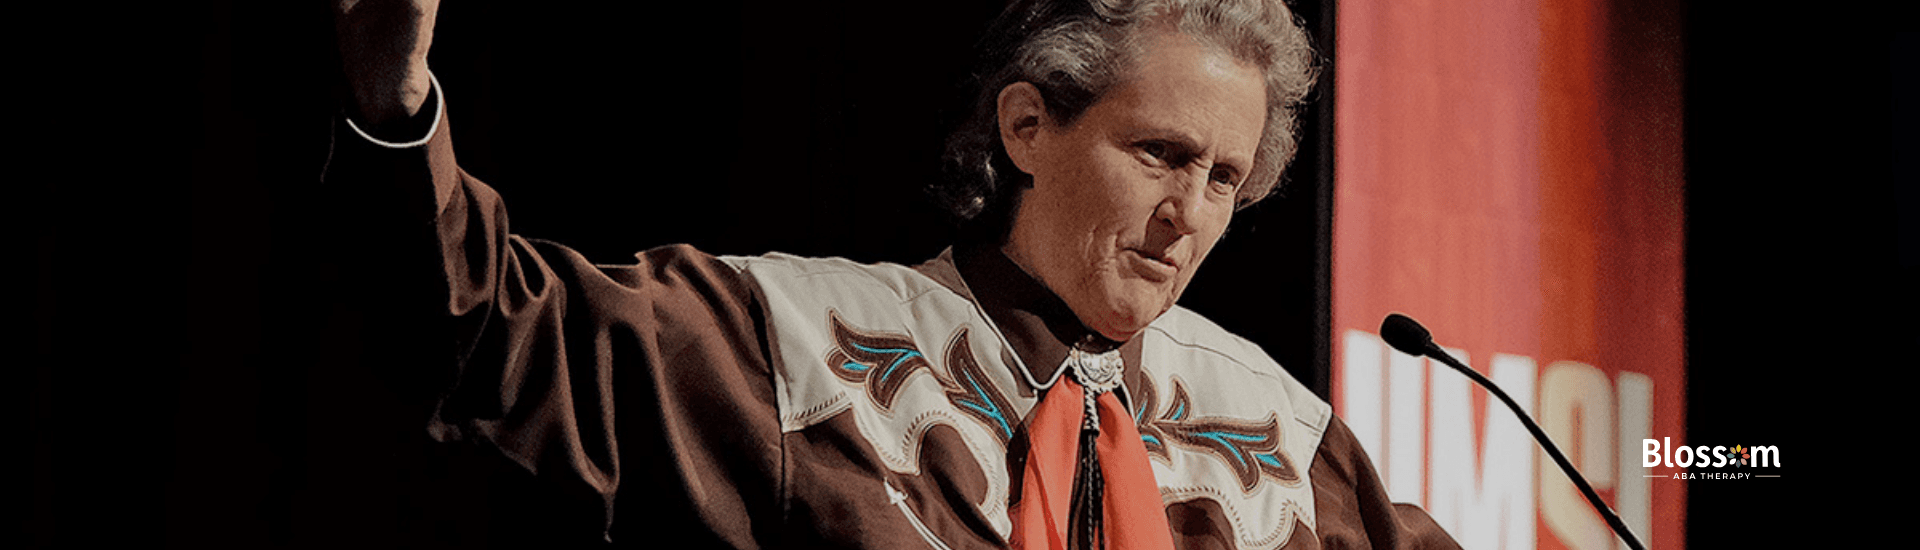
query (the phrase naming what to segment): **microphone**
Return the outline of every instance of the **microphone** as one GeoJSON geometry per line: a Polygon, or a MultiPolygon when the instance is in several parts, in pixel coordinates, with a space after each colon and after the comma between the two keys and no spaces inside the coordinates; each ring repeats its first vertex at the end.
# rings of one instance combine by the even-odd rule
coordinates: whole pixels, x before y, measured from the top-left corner
{"type": "Polygon", "coordinates": [[[1482,375],[1453,358],[1433,342],[1430,331],[1413,319],[1403,314],[1391,313],[1382,321],[1380,335],[1394,349],[1410,355],[1431,357],[1459,371],[1486,389],[1510,408],[1542,447],[1582,492],[1593,507],[1605,518],[1612,529],[1632,550],[1646,550],[1613,510],[1603,502],[1598,494],[1527,413],[1503,391],[1482,375]]]}
{"type": "Polygon", "coordinates": [[[1380,330],[1381,337],[1393,348],[1409,355],[1417,357],[1434,353],[1445,355],[1432,341],[1431,333],[1417,321],[1401,313],[1391,313],[1383,320],[1380,330]]]}

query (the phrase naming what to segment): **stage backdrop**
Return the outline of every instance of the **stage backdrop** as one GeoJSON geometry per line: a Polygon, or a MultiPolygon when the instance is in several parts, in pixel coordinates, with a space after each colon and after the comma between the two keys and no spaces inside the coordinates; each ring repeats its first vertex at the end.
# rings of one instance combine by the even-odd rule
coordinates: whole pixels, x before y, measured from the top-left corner
{"type": "Polygon", "coordinates": [[[1398,310],[1426,323],[1441,344],[1521,401],[1649,547],[1676,548],[1684,542],[1686,481],[1656,477],[1641,465],[1642,439],[1684,440],[1686,384],[1683,350],[1683,205],[1680,13],[1670,2],[1463,0],[1448,2],[1344,2],[1339,6],[1333,288],[1334,403],[1379,467],[1395,500],[1421,504],[1468,548],[1608,548],[1617,544],[1608,527],[1505,407],[1446,366],[1393,351],[1376,336],[1382,316],[1398,310]]]}

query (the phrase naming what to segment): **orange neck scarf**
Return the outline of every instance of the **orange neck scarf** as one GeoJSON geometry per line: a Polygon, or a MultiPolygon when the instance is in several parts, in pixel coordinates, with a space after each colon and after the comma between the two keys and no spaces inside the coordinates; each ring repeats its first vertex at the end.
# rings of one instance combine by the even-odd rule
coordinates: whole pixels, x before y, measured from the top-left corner
{"type": "MultiPolygon", "coordinates": [[[[1084,411],[1085,389],[1069,376],[1062,376],[1044,397],[1029,419],[1030,453],[1024,467],[1022,501],[1015,510],[1011,543],[1014,548],[1030,550],[1068,550],[1073,528],[1069,519],[1084,411]]],[[[1104,488],[1102,498],[1102,529],[1094,545],[1119,550],[1172,550],[1171,532],[1146,452],[1132,418],[1111,391],[1097,395],[1096,404],[1100,429],[1095,444],[1104,488]]]]}

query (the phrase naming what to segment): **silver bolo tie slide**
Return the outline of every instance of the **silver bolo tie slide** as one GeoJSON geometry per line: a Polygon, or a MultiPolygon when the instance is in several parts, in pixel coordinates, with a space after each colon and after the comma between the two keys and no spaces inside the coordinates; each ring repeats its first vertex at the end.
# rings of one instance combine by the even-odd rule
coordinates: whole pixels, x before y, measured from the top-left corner
{"type": "Polygon", "coordinates": [[[1118,350],[1095,354],[1084,352],[1077,348],[1070,348],[1068,362],[1072,374],[1076,380],[1084,389],[1084,403],[1083,430],[1099,431],[1096,401],[1099,396],[1114,390],[1120,385],[1123,361],[1118,350]]]}

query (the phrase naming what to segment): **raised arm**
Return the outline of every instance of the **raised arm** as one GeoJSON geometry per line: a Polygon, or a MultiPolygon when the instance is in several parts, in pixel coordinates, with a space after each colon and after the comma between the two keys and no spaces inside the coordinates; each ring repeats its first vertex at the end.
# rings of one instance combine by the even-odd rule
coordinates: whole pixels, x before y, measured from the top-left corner
{"type": "Polygon", "coordinates": [[[336,4],[336,30],[351,99],[339,124],[324,184],[353,213],[349,262],[359,277],[420,290],[422,308],[386,307],[418,323],[393,323],[434,354],[428,364],[393,365],[396,378],[420,378],[420,398],[431,417],[422,430],[441,442],[466,441],[489,447],[554,491],[565,531],[576,536],[690,536],[747,548],[774,535],[777,526],[748,519],[778,518],[781,439],[758,303],[745,279],[722,261],[685,246],[662,247],[639,254],[631,265],[598,266],[567,247],[513,235],[499,194],[457,167],[441,92],[425,67],[437,1],[358,0],[336,4]]]}
{"type": "Polygon", "coordinates": [[[431,45],[439,0],[338,0],[335,5],[335,28],[344,72],[353,96],[356,114],[372,126],[376,136],[395,137],[391,125],[413,117],[423,109],[430,90],[427,55],[431,45]]]}

